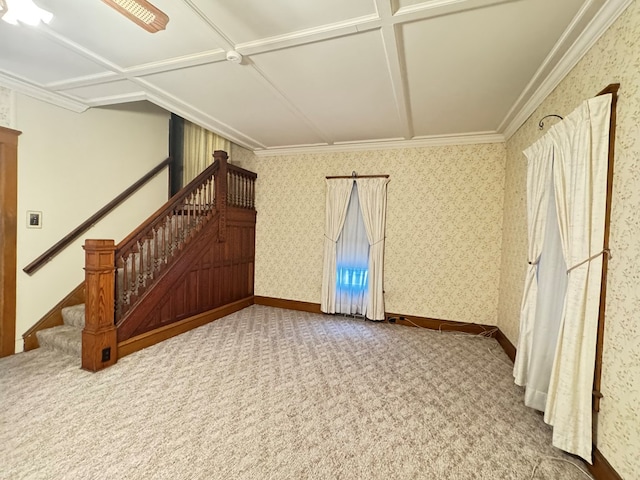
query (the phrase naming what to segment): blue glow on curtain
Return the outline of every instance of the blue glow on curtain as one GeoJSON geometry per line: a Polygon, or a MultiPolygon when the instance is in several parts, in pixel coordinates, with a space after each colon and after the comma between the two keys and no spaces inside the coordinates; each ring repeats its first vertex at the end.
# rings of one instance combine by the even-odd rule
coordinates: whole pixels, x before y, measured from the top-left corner
{"type": "Polygon", "coordinates": [[[337,268],[337,285],[341,290],[345,290],[353,293],[357,293],[366,291],[368,287],[368,269],[366,268],[339,265],[337,268]]]}

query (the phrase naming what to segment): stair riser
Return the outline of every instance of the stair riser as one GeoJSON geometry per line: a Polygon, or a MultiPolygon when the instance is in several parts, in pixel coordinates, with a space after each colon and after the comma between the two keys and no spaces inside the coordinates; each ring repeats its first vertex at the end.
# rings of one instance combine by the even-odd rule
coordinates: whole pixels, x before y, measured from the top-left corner
{"type": "Polygon", "coordinates": [[[71,326],[65,325],[39,331],[36,333],[40,347],[51,350],[59,351],[75,357],[80,361],[82,346],[82,330],[71,326]]]}
{"type": "Polygon", "coordinates": [[[83,329],[85,325],[85,310],[84,305],[74,305],[76,306],[67,307],[63,308],[61,312],[63,319],[65,325],[72,326],[81,329],[83,329]]]}

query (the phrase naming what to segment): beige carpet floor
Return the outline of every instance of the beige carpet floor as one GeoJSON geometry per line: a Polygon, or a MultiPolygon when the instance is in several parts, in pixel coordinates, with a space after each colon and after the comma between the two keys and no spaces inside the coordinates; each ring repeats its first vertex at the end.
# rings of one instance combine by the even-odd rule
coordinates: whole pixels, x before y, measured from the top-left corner
{"type": "Polygon", "coordinates": [[[513,383],[510,363],[495,340],[388,324],[254,306],[120,360],[115,366],[93,375],[78,368],[77,359],[41,349],[0,360],[0,479],[401,479],[458,480],[474,479],[529,480],[536,465],[535,479],[579,480],[587,477],[568,463],[551,461],[545,457],[569,458],[551,446],[551,432],[539,414],[522,405],[523,391],[513,383]]]}

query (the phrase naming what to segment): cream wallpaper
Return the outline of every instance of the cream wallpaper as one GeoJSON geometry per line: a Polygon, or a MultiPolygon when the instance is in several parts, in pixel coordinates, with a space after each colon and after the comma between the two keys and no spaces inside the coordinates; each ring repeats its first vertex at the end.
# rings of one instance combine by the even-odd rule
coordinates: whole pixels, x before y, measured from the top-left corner
{"type": "Polygon", "coordinates": [[[255,289],[257,295],[320,303],[325,205],[325,175],[350,175],[354,170],[360,174],[389,174],[385,268],[386,311],[463,322],[495,324],[497,312],[505,152],[503,144],[467,145],[360,152],[312,154],[251,158],[252,154],[235,147],[231,161],[258,173],[256,198],[258,208],[255,289]]]}
{"type": "Polygon", "coordinates": [[[0,86],[0,126],[8,127],[12,128],[12,92],[8,89],[0,86]]]}
{"type": "Polygon", "coordinates": [[[640,2],[636,0],[592,48],[525,124],[507,143],[504,225],[498,325],[513,342],[517,341],[519,311],[526,257],[525,190],[526,161],[521,152],[543,134],[537,128],[537,122],[542,116],[553,113],[563,115],[569,113],[585,99],[593,96],[610,83],[620,83],[617,119],[615,162],[610,244],[613,256],[608,274],[604,359],[602,385],[603,400],[598,420],[597,447],[625,480],[640,479],[640,313],[640,40],[640,2]]]}

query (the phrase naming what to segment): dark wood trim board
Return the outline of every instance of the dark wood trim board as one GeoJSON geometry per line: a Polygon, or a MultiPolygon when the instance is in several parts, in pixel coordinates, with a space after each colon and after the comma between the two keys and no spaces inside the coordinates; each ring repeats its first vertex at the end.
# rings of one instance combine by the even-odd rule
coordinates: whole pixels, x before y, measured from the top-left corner
{"type": "Polygon", "coordinates": [[[248,297],[194,316],[145,333],[118,343],[118,348],[117,357],[121,358],[135,352],[156,344],[172,337],[186,332],[243,309],[253,304],[253,297],[248,297]]]}

